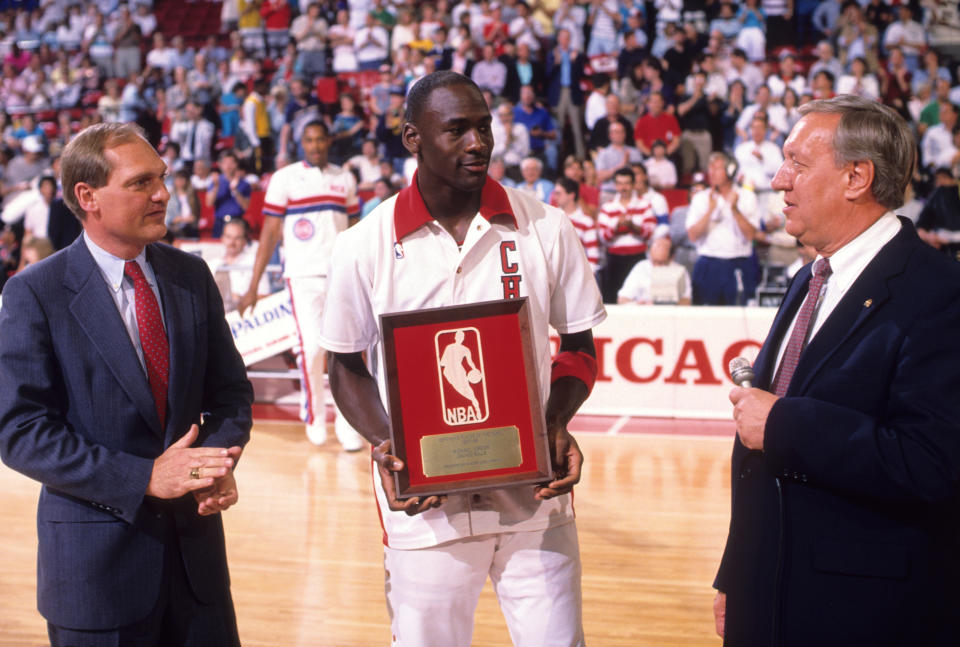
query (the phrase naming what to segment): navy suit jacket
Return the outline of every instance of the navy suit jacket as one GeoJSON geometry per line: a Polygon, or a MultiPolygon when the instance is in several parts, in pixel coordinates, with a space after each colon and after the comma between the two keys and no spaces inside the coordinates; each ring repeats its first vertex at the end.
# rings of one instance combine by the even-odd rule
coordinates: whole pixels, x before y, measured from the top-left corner
{"type": "MultiPolygon", "coordinates": [[[[555,48],[546,53],[547,98],[550,106],[555,108],[559,103],[562,88],[562,65],[555,62],[555,48]]],[[[579,86],[584,75],[585,57],[583,52],[577,51],[576,56],[571,62],[571,100],[575,106],[583,107],[584,100],[583,89],[579,86]]]]}
{"type": "MultiPolygon", "coordinates": [[[[949,261],[921,241],[909,221],[901,218],[902,228],[863,271],[805,349],[785,397],[774,403],[765,427],[764,451],[750,451],[736,439],[732,457],[732,506],[730,530],[715,586],[727,594],[725,644],[739,646],[960,645],[960,498],[960,264],[949,261]]],[[[755,387],[770,388],[780,344],[806,292],[811,270],[809,265],[795,277],[755,363],[755,387]]]]}
{"type": "Polygon", "coordinates": [[[147,246],[147,257],[156,275],[170,348],[170,368],[167,423],[161,428],[147,378],[104,279],[82,237],[66,249],[14,276],[5,286],[0,323],[0,454],[8,466],[42,483],[38,512],[38,607],[45,618],[54,625],[84,630],[102,630],[128,625],[148,615],[158,599],[166,544],[176,536],[193,591],[202,602],[221,598],[229,585],[220,515],[199,517],[193,495],[166,502],[144,496],[155,458],[204,416],[198,445],[226,447],[246,444],[251,424],[252,389],[225,322],[222,300],[204,261],[159,243],[147,246]]]}

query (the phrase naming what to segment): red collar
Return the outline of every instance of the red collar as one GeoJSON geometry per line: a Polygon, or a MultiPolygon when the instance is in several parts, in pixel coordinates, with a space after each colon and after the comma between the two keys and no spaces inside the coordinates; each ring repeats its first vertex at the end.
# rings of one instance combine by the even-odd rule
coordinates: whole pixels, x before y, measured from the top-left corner
{"type": "MultiPolygon", "coordinates": [[[[395,202],[394,223],[397,241],[399,241],[423,225],[434,220],[426,206],[418,187],[416,171],[410,185],[400,191],[395,202]]],[[[509,218],[514,227],[518,226],[517,221],[506,192],[502,186],[491,178],[487,177],[481,195],[480,215],[489,221],[496,217],[501,216],[509,218]]]]}

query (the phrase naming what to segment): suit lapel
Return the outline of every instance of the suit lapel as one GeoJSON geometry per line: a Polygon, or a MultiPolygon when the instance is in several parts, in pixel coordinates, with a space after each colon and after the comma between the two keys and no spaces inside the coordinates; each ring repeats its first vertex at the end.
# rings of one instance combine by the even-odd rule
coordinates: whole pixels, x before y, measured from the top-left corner
{"type": "Polygon", "coordinates": [[[829,316],[801,356],[789,390],[788,395],[803,393],[813,379],[835,352],[890,299],[888,281],[903,272],[911,252],[912,244],[919,240],[911,223],[903,220],[901,231],[886,244],[867,266],[829,316]]]}
{"type": "MultiPolygon", "coordinates": [[[[161,299],[170,352],[170,370],[168,386],[168,421],[175,419],[175,412],[182,410],[179,394],[185,394],[189,386],[190,377],[195,360],[194,355],[196,347],[196,315],[192,290],[188,280],[180,270],[176,262],[162,245],[154,244],[147,247],[147,255],[157,280],[161,299]]],[[[179,434],[186,430],[179,430],[179,434]]]]}
{"type": "Polygon", "coordinates": [[[75,295],[70,302],[70,311],[121,387],[154,433],[160,434],[161,430],[149,384],[129,335],[101,273],[81,236],[67,249],[69,254],[64,284],[75,295]]]}

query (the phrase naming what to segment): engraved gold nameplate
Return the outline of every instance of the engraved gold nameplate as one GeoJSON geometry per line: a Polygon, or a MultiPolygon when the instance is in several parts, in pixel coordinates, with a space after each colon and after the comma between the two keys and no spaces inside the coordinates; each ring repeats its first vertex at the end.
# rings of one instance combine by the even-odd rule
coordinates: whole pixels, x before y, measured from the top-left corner
{"type": "Polygon", "coordinates": [[[519,429],[515,426],[502,427],[424,436],[420,440],[423,469],[425,476],[430,477],[443,476],[517,467],[522,463],[519,429]]]}

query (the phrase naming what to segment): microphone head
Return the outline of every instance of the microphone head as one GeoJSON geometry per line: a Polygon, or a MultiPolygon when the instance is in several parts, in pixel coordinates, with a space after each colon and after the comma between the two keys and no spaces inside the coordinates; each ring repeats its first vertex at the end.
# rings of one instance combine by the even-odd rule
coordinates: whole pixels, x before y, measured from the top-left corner
{"type": "Polygon", "coordinates": [[[728,367],[732,381],[738,386],[749,385],[754,379],[755,375],[750,361],[743,357],[738,357],[731,360],[728,367]]]}

